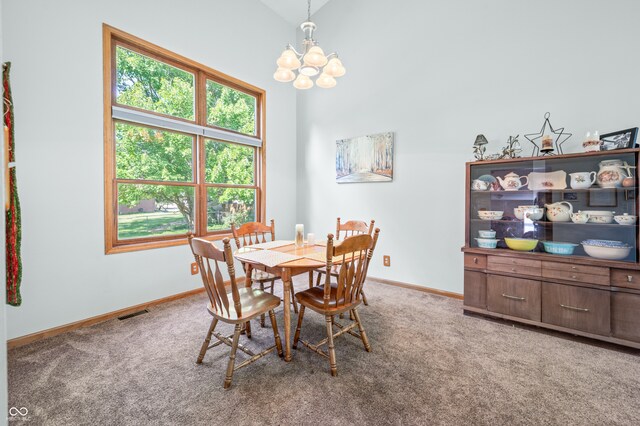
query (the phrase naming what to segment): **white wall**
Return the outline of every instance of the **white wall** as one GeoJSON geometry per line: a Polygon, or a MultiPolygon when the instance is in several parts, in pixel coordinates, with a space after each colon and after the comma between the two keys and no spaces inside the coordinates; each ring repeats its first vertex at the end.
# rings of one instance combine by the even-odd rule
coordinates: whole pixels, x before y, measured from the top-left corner
{"type": "Polygon", "coordinates": [[[316,88],[298,94],[298,219],[317,235],[334,229],[335,217],[369,219],[374,217],[382,230],[376,258],[369,275],[462,293],[462,256],[459,249],[464,243],[464,163],[472,158],[472,145],[477,134],[484,133],[490,141],[488,152],[496,152],[511,135],[520,134],[526,155],[530,155],[531,147],[521,135],[540,131],[544,113],[550,110],[552,124],[575,134],[565,145],[565,151],[577,151],[586,131],[596,129],[607,132],[640,125],[640,80],[638,76],[640,39],[631,17],[640,16],[640,2],[632,0],[590,1],[432,0],[331,1],[314,16],[318,39],[325,52],[338,50],[348,73],[329,91],[316,88]],[[393,183],[335,184],[335,143],[337,139],[393,130],[396,134],[394,179],[393,183]],[[391,255],[391,268],[382,268],[382,254],[391,255]]]}
{"type": "Polygon", "coordinates": [[[15,103],[18,180],[23,216],[23,305],[18,308],[7,307],[8,338],[20,336],[199,287],[199,277],[189,275],[190,250],[184,246],[113,255],[104,255],[103,179],[102,28],[103,22],[264,89],[267,93],[267,218],[275,218],[280,237],[292,236],[295,219],[296,169],[291,155],[295,152],[295,92],[272,80],[276,59],[286,41],[295,38],[295,30],[257,0],[180,1],[156,0],[75,1],[71,0],[4,0],[2,22],[5,60],[12,61],[13,94],[15,103]]]}

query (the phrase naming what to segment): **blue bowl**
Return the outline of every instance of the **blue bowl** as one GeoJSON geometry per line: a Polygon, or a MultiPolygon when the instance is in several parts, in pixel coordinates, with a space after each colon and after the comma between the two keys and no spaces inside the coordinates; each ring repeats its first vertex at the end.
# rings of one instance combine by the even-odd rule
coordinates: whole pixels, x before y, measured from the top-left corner
{"type": "Polygon", "coordinates": [[[578,244],[562,242],[543,241],[544,248],[547,253],[555,254],[560,255],[572,255],[575,248],[578,244]]]}
{"type": "Polygon", "coordinates": [[[495,249],[497,246],[498,239],[480,238],[475,238],[477,241],[479,249],[480,248],[484,248],[495,249]]]}

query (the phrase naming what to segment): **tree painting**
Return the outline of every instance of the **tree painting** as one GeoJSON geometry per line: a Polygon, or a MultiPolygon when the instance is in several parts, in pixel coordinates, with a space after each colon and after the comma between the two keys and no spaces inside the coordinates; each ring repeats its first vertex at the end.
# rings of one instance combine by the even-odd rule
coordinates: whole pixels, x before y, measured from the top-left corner
{"type": "Polygon", "coordinates": [[[375,182],[391,181],[393,176],[393,150],[394,136],[392,132],[383,133],[336,141],[336,183],[375,182]]]}

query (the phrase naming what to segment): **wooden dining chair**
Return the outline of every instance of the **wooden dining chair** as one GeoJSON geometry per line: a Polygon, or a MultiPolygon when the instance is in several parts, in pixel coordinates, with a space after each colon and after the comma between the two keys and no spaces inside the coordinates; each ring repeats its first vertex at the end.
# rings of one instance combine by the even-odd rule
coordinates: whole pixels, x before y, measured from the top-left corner
{"type": "MultiPolygon", "coordinates": [[[[255,244],[268,242],[267,235],[270,235],[270,241],[275,241],[275,228],[273,218],[268,226],[260,222],[252,222],[246,223],[237,228],[233,222],[231,228],[234,240],[238,249],[255,244]]],[[[272,295],[274,292],[274,282],[281,277],[258,269],[253,269],[251,279],[252,283],[258,283],[261,290],[269,289],[272,295]],[[265,287],[265,283],[270,283],[270,286],[265,287]]],[[[298,308],[294,296],[293,288],[291,292],[291,297],[295,313],[298,313],[298,308]]],[[[265,328],[265,314],[260,317],[261,326],[265,328]]]]}
{"type": "Polygon", "coordinates": [[[223,343],[230,346],[231,350],[224,383],[224,389],[230,388],[234,371],[244,367],[261,358],[276,349],[279,356],[283,356],[281,340],[278,331],[274,310],[281,303],[278,297],[257,289],[240,287],[236,283],[234,262],[231,246],[228,238],[223,239],[223,252],[207,240],[195,238],[190,233],[188,237],[190,246],[200,271],[205,289],[209,298],[208,311],[213,318],[197,359],[196,363],[201,364],[207,350],[223,343]],[[239,343],[242,323],[248,323],[251,319],[268,312],[270,317],[275,341],[275,345],[268,348],[257,354],[239,343]],[[235,326],[233,335],[226,336],[214,331],[219,321],[230,324],[235,326]],[[230,295],[226,290],[219,263],[227,264],[230,286],[230,295]],[[238,348],[251,357],[236,366],[235,362],[236,354],[238,348]],[[217,337],[218,341],[210,345],[211,336],[217,337]]]}
{"type": "MultiPolygon", "coordinates": [[[[369,225],[363,221],[350,220],[342,224],[339,216],[337,220],[335,240],[340,240],[342,235],[342,239],[355,235],[366,234],[372,235],[374,228],[375,220],[371,220],[369,225]]],[[[320,285],[322,276],[326,271],[323,269],[317,269],[317,280],[316,285],[320,285]]],[[[310,271],[309,283],[309,287],[312,287],[313,279],[312,277],[313,271],[310,271]]],[[[362,297],[364,305],[368,307],[368,302],[364,293],[363,292],[362,297]]],[[[333,277],[337,277],[337,273],[335,269],[331,272],[333,277]]]]}
{"type": "Polygon", "coordinates": [[[297,348],[298,341],[315,352],[329,359],[331,376],[337,375],[337,368],[334,344],[334,338],[346,333],[353,335],[361,339],[366,351],[371,352],[371,347],[357,310],[362,300],[362,290],[368,265],[372,257],[378,239],[379,229],[375,229],[373,236],[366,234],[355,235],[338,242],[334,245],[333,235],[329,233],[327,244],[327,260],[324,287],[316,286],[296,294],[296,298],[300,304],[300,311],[298,317],[298,321],[294,337],[293,348],[297,348]],[[318,343],[314,344],[299,339],[304,314],[307,308],[319,313],[325,317],[327,337],[318,343]],[[348,311],[353,315],[354,321],[350,325],[344,326],[334,321],[334,316],[348,311]],[[335,283],[331,282],[333,264],[335,260],[338,268],[338,277],[335,283]],[[328,344],[328,353],[321,348],[324,344],[328,344]],[[333,333],[334,326],[340,329],[337,333],[333,333]],[[358,332],[352,330],[357,326],[358,332]]]}

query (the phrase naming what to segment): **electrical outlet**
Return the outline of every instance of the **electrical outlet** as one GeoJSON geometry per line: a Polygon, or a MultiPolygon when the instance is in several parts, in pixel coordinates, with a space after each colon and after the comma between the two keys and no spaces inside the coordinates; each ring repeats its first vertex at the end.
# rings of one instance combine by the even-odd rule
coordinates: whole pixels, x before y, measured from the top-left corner
{"type": "Polygon", "coordinates": [[[383,263],[385,267],[390,267],[391,263],[390,260],[390,256],[388,255],[384,255],[383,258],[383,263]]]}
{"type": "Polygon", "coordinates": [[[194,275],[198,273],[199,271],[199,269],[197,263],[193,262],[195,263],[191,263],[191,274],[194,275]]]}

